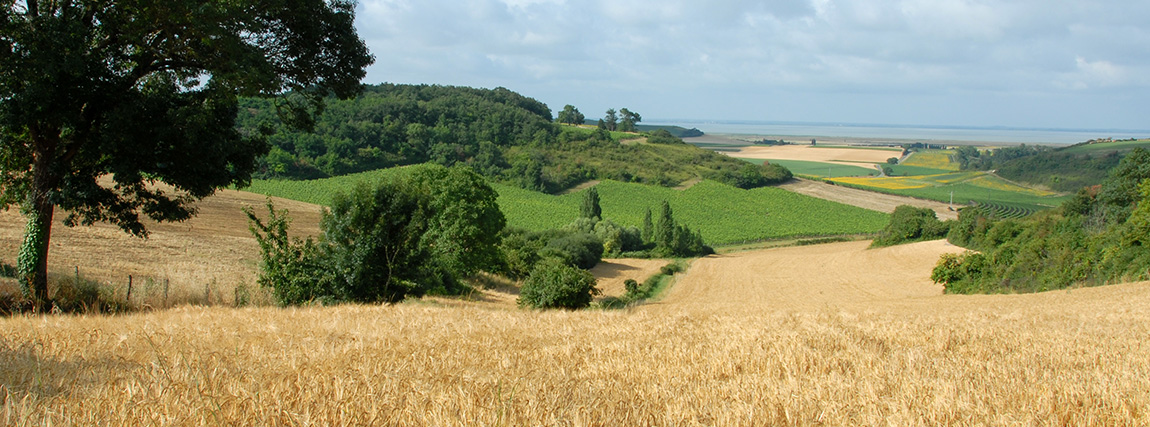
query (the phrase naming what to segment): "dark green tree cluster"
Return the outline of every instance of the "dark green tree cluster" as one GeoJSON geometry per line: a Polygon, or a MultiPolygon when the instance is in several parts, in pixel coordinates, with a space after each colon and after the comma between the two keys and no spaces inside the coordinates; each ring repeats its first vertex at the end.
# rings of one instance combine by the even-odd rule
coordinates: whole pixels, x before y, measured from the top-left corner
{"type": "Polygon", "coordinates": [[[737,169],[719,169],[708,174],[706,178],[740,188],[748,189],[780,184],[793,179],[793,175],[790,170],[781,165],[765,162],[761,166],[745,162],[737,169]]]}
{"type": "Polygon", "coordinates": [[[259,161],[256,177],[299,179],[326,177],[387,167],[431,162],[444,165],[465,164],[492,180],[552,194],[595,178],[673,186],[690,179],[706,178],[713,173],[728,177],[738,173],[743,161],[688,145],[661,129],[651,132],[648,144],[621,144],[605,129],[596,130],[553,124],[547,105],[502,88],[491,90],[444,86],[383,85],[367,86],[360,97],[346,101],[330,100],[312,134],[288,129],[276,113],[276,103],[260,99],[242,99],[238,120],[242,133],[255,134],[270,133],[271,151],[259,161]]]}
{"type": "Polygon", "coordinates": [[[963,170],[995,170],[998,175],[1011,180],[1046,186],[1057,191],[1073,192],[1085,186],[1097,185],[1106,179],[1110,170],[1117,166],[1125,153],[1121,150],[1099,150],[1091,152],[1070,152],[1076,146],[1057,148],[1021,144],[1020,146],[999,148],[987,151],[981,151],[974,147],[966,146],[957,148],[954,158],[963,170]]]}
{"type": "Polygon", "coordinates": [[[325,212],[321,220],[322,236],[317,240],[289,239],[286,214],[275,211],[269,202],[269,217],[265,222],[248,209],[252,232],[260,244],[262,256],[260,284],[272,288],[281,305],[298,304],[314,300],[395,303],[409,296],[420,296],[430,291],[450,293],[464,289],[458,280],[481,270],[492,271],[500,268],[499,235],[506,222],[496,202],[496,194],[479,175],[464,167],[445,168],[426,164],[406,174],[399,174],[383,180],[376,185],[360,184],[346,194],[336,194],[329,212],[325,212]]]}
{"type": "Polygon", "coordinates": [[[1084,188],[1058,209],[1041,212],[1022,220],[995,220],[984,217],[977,210],[963,209],[948,235],[950,242],[978,251],[941,259],[931,277],[944,284],[949,293],[1033,292],[1074,286],[1150,278],[1150,152],[1136,148],[1126,156],[1101,185],[1084,188]]]}
{"type": "Polygon", "coordinates": [[[706,245],[700,233],[694,232],[684,225],[679,224],[674,220],[672,209],[668,202],[664,201],[661,206],[660,212],[653,225],[652,241],[647,242],[655,247],[650,251],[654,256],[663,257],[688,257],[703,256],[715,253],[713,249],[706,245]]]}
{"type": "Polygon", "coordinates": [[[555,120],[560,123],[572,125],[582,125],[586,120],[585,116],[575,107],[573,105],[567,104],[558,114],[555,120]]]}
{"type": "Polygon", "coordinates": [[[623,108],[617,111],[613,108],[607,110],[603,119],[599,120],[598,124],[598,128],[608,131],[635,132],[637,131],[636,125],[642,120],[641,116],[637,113],[633,112],[626,108],[623,108]]]}
{"type": "Polygon", "coordinates": [[[47,303],[47,251],[56,207],[67,210],[66,225],[109,222],[138,237],[147,235],[141,214],[158,221],[181,221],[195,214],[192,203],[223,187],[248,183],[256,160],[268,150],[262,129],[236,129],[239,96],[273,97],[284,123],[306,128],[328,94],[345,98],[357,94],[365,68],[373,60],[354,30],[354,2],[342,0],[135,1],[67,1],[27,0],[5,2],[0,8],[0,207],[20,206],[28,225],[18,264],[25,293],[39,304],[47,303]],[[176,191],[160,189],[155,182],[170,184],[176,191]]]}
{"type": "Polygon", "coordinates": [[[238,120],[241,128],[249,132],[269,127],[275,131],[268,139],[273,148],[258,166],[257,177],[312,178],[334,176],[393,166],[432,162],[447,166],[464,163],[489,176],[496,175],[509,166],[503,157],[503,147],[537,141],[544,144],[553,140],[557,130],[552,126],[550,111],[546,105],[503,88],[489,90],[447,86],[382,84],[367,87],[356,99],[329,102],[312,133],[296,132],[286,127],[276,114],[276,104],[264,99],[244,99],[238,120]]]}
{"type": "Polygon", "coordinates": [[[938,220],[935,212],[928,208],[918,208],[908,205],[902,205],[897,207],[891,215],[890,221],[887,225],[872,242],[871,247],[883,247],[912,242],[946,238],[952,223],[938,220]]]}

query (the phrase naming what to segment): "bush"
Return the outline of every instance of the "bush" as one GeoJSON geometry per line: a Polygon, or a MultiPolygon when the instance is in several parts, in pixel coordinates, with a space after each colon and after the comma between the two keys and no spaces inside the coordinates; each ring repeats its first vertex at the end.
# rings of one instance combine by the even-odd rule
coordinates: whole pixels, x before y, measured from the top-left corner
{"type": "Polygon", "coordinates": [[[880,232],[878,237],[873,241],[871,247],[880,247],[925,240],[940,239],[946,237],[952,223],[939,221],[934,211],[928,208],[917,208],[907,205],[901,205],[895,209],[887,226],[880,232]]]}
{"type": "Polygon", "coordinates": [[[544,258],[556,258],[569,265],[584,269],[590,269],[600,262],[603,252],[603,243],[595,235],[584,233],[575,233],[551,240],[538,254],[544,258]]]}
{"type": "Polygon", "coordinates": [[[565,309],[577,309],[589,306],[594,296],[601,293],[595,286],[597,280],[588,272],[569,265],[557,259],[549,259],[538,264],[523,284],[518,301],[519,306],[542,309],[560,308],[565,309]]]}
{"type": "Polygon", "coordinates": [[[677,263],[670,263],[665,265],[660,268],[660,273],[664,275],[671,276],[677,273],[682,271],[682,267],[677,263]]]}
{"type": "Polygon", "coordinates": [[[639,290],[639,284],[636,280],[632,279],[625,279],[624,284],[626,295],[630,296],[636,294],[639,290]]]}
{"type": "Polygon", "coordinates": [[[411,168],[409,174],[389,177],[375,185],[360,183],[348,194],[336,194],[332,199],[330,212],[324,212],[321,220],[322,240],[288,239],[286,212],[276,212],[269,201],[269,218],[266,224],[248,210],[252,232],[261,246],[262,262],[259,284],[272,288],[280,304],[297,304],[316,299],[342,301],[395,303],[409,296],[421,296],[427,293],[453,293],[466,289],[458,280],[481,270],[497,269],[501,263],[497,246],[505,220],[496,203],[496,194],[475,172],[463,167],[421,166],[411,168]]]}

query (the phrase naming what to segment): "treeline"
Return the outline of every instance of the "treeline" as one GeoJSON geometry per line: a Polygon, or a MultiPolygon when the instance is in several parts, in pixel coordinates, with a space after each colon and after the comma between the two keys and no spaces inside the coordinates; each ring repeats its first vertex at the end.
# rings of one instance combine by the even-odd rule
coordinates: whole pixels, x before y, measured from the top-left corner
{"type": "Polygon", "coordinates": [[[961,209],[959,219],[949,227],[948,238],[951,243],[977,251],[944,256],[933,271],[932,279],[945,285],[947,292],[962,293],[1034,292],[1084,284],[1090,285],[1150,278],[1150,153],[1138,147],[1124,157],[1100,185],[1083,188],[1059,208],[1038,213],[1024,219],[993,220],[972,209],[961,209]]]}
{"type": "MultiPolygon", "coordinates": [[[[408,164],[434,163],[446,166],[465,164],[489,179],[545,192],[557,192],[594,178],[672,186],[691,179],[713,179],[746,188],[772,184],[787,173],[772,169],[747,169],[744,162],[684,144],[681,139],[660,128],[646,134],[648,144],[620,144],[607,129],[586,129],[556,124],[545,104],[503,88],[490,90],[447,86],[382,84],[365,87],[362,96],[346,101],[329,99],[324,113],[316,120],[313,133],[293,131],[282,123],[272,100],[250,98],[242,100],[237,122],[242,132],[266,134],[271,151],[258,162],[257,178],[314,179],[408,164]]],[[[633,127],[642,118],[623,108],[626,127],[633,127]]],[[[575,121],[580,114],[573,106],[561,112],[565,121],[575,121]]]]}
{"type": "Polygon", "coordinates": [[[1105,180],[1110,170],[1117,166],[1123,156],[1114,150],[1094,155],[1086,153],[1069,153],[1064,149],[1023,144],[1014,147],[1006,147],[983,151],[971,146],[963,146],[956,149],[954,159],[962,170],[996,170],[998,175],[1011,180],[1046,186],[1056,191],[1073,192],[1085,186],[1096,185],[1105,180]]]}

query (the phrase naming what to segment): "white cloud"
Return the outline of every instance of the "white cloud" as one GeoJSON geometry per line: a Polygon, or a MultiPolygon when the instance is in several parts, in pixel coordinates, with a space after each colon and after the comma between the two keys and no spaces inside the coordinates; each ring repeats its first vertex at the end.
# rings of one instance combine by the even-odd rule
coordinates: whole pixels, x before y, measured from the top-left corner
{"type": "MultiPolygon", "coordinates": [[[[358,27],[378,60],[367,76],[369,82],[387,81],[509,87],[557,106],[578,101],[615,107],[650,102],[644,117],[710,117],[710,112],[732,107],[738,98],[758,99],[795,93],[792,103],[832,95],[839,100],[866,93],[868,106],[886,96],[949,97],[974,109],[982,95],[1042,97],[1101,90],[1150,93],[1144,71],[1150,68],[1150,32],[1143,24],[1150,19],[1150,2],[1109,0],[787,0],[783,1],[601,0],[362,0],[359,8],[358,27]],[[695,94],[681,105],[667,100],[665,93],[695,94]]],[[[916,111],[892,107],[889,122],[914,122],[916,111]]],[[[850,121],[850,117],[780,117],[787,120],[850,121]]],[[[757,108],[749,101],[733,110],[757,108]]]]}

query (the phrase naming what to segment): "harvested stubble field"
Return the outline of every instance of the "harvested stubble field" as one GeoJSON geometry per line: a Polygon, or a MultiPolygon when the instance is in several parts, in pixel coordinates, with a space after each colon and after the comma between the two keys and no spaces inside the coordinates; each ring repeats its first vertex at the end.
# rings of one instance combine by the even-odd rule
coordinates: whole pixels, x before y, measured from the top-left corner
{"type": "Polygon", "coordinates": [[[620,311],[534,312],[492,303],[445,306],[434,302],[379,306],[276,308],[184,308],[122,316],[57,316],[0,318],[0,422],[9,425],[232,425],[878,425],[1146,425],[1150,417],[1150,284],[1142,283],[1029,295],[949,296],[926,278],[938,255],[956,249],[938,241],[867,251],[865,241],[712,256],[696,261],[660,302],[620,311]]]}
{"type": "Polygon", "coordinates": [[[897,149],[864,148],[811,146],[803,145],[784,145],[782,146],[753,146],[743,147],[738,152],[727,153],[732,157],[752,159],[768,159],[825,162],[844,162],[870,164],[884,164],[888,158],[901,156],[901,150],[897,149]]]}

